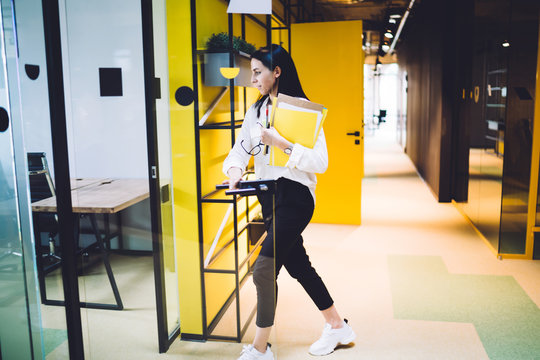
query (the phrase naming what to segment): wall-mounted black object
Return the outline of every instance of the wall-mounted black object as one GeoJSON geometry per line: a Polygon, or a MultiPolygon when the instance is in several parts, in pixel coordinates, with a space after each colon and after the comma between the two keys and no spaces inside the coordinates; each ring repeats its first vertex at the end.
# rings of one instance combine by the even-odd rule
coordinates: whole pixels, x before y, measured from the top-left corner
{"type": "Polygon", "coordinates": [[[181,87],[176,90],[175,94],[175,98],[178,103],[179,104],[183,106],[187,106],[191,104],[194,100],[194,93],[193,91],[190,87],[184,86],[181,87]]]}
{"type": "Polygon", "coordinates": [[[8,129],[9,125],[9,116],[6,110],[2,107],[0,107],[0,132],[4,132],[8,129]]]}
{"type": "Polygon", "coordinates": [[[123,96],[122,85],[122,72],[121,68],[99,68],[100,95],[101,96],[123,96]]]}
{"type": "Polygon", "coordinates": [[[167,184],[161,187],[161,202],[164,203],[168,202],[170,198],[169,193],[170,193],[169,189],[169,185],[167,184]]]}
{"type": "Polygon", "coordinates": [[[161,99],[161,83],[160,78],[156,78],[158,77],[154,78],[154,84],[155,98],[157,99],[161,99]]]}
{"type": "Polygon", "coordinates": [[[40,72],[40,68],[39,65],[27,64],[25,64],[25,71],[28,77],[32,80],[36,80],[39,76],[40,72]]]}
{"type": "Polygon", "coordinates": [[[514,87],[515,90],[520,100],[532,100],[532,97],[526,87],[514,87]]]}

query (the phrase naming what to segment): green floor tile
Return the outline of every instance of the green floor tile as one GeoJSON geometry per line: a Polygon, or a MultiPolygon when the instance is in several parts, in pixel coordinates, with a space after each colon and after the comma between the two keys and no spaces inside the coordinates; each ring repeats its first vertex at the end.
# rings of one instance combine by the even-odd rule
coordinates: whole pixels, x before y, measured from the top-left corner
{"type": "Polygon", "coordinates": [[[528,359],[540,359],[540,310],[519,285],[512,276],[476,275],[449,274],[441,258],[426,256],[388,256],[395,319],[401,319],[473,323],[490,359],[528,359]]]}

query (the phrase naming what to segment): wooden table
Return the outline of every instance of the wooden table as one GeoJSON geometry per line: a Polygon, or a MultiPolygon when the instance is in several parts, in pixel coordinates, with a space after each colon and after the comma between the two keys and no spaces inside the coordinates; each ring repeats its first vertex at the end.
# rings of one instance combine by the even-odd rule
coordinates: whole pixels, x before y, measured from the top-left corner
{"type": "MultiPolygon", "coordinates": [[[[73,212],[78,214],[76,227],[77,233],[75,237],[79,240],[79,222],[82,215],[87,215],[90,220],[96,241],[92,246],[96,245],[101,250],[102,258],[116,301],[116,305],[110,304],[91,303],[81,302],[81,307],[122,310],[123,306],[122,302],[109,261],[109,249],[104,244],[110,245],[111,238],[118,237],[120,247],[122,247],[121,222],[119,212],[149,197],[149,186],[147,179],[88,179],[71,179],[71,186],[72,208],[73,212]],[[118,234],[111,234],[109,224],[109,214],[118,214],[118,234]],[[105,221],[105,228],[102,232],[97,225],[96,214],[103,214],[105,221]]],[[[34,213],[46,212],[53,213],[57,211],[55,196],[32,203],[32,209],[34,213]]],[[[45,304],[54,305],[64,305],[63,301],[47,299],[45,287],[44,274],[40,274],[40,281],[42,298],[45,304]]],[[[35,241],[37,247],[39,242],[35,241]]]]}
{"type": "MultiPolygon", "coordinates": [[[[111,214],[116,213],[128,207],[149,197],[149,189],[148,180],[142,179],[71,179],[72,189],[71,193],[72,197],[72,208],[74,213],[90,213],[111,214]]],[[[48,198],[32,203],[32,210],[38,212],[56,212],[56,196],[48,198]]]]}

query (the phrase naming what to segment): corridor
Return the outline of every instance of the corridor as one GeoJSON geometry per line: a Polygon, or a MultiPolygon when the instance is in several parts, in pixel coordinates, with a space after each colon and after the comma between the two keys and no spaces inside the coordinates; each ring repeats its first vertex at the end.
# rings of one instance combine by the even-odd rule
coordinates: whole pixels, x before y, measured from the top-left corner
{"type": "MultiPolygon", "coordinates": [[[[348,318],[358,337],[353,346],[339,348],[326,359],[531,359],[540,354],[540,311],[537,306],[540,302],[540,261],[498,260],[481,238],[453,204],[437,202],[415,170],[409,159],[396,144],[389,124],[385,124],[365,140],[365,175],[362,192],[362,226],[311,224],[305,232],[305,243],[313,263],[328,287],[342,316],[348,318]]],[[[319,336],[323,326],[322,318],[301,287],[284,270],[278,281],[280,287],[274,347],[279,359],[308,359],[307,348],[319,336]]],[[[234,359],[241,350],[241,344],[215,342],[199,343],[176,341],[166,356],[172,358],[182,354],[185,359],[234,359]]],[[[248,343],[253,339],[254,329],[251,325],[243,342],[248,343]]]]}

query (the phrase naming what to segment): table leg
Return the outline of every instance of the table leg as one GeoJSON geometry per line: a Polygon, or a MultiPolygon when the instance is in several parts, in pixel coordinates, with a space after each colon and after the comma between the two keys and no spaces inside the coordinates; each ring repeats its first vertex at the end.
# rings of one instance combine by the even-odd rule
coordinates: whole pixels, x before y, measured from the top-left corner
{"type": "Polygon", "coordinates": [[[37,265],[38,277],[38,281],[40,290],[41,302],[45,305],[47,301],[46,286],[45,280],[44,265],[41,252],[41,234],[39,228],[39,213],[33,213],[34,234],[35,244],[35,249],[37,265]]]}
{"type": "Polygon", "coordinates": [[[110,227],[109,214],[105,213],[107,214],[104,214],[105,232],[105,238],[104,242],[107,247],[107,250],[110,251],[111,249],[111,236],[110,227]]]}
{"type": "Polygon", "coordinates": [[[117,212],[116,214],[117,216],[117,224],[118,242],[118,248],[119,250],[123,250],[123,234],[122,227],[121,212],[117,212]]]}
{"type": "Polygon", "coordinates": [[[117,306],[117,309],[122,310],[123,306],[122,302],[112,270],[109,259],[109,253],[104,245],[103,239],[100,233],[98,228],[95,214],[89,214],[90,221],[91,221],[95,236],[101,250],[103,262],[105,266],[108,278],[111,285],[116,302],[117,306]]]}

